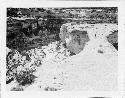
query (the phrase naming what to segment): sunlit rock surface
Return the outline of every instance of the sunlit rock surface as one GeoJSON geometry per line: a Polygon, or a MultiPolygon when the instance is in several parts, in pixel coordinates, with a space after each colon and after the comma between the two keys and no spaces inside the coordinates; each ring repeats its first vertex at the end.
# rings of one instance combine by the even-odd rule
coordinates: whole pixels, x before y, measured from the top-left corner
{"type": "MultiPolygon", "coordinates": [[[[66,24],[67,26],[64,32],[68,35],[67,32],[69,33],[74,29],[75,29],[83,31],[87,31],[88,37],[89,35],[89,40],[85,42],[83,50],[79,50],[81,51],[75,54],[77,55],[70,56],[69,50],[65,48],[61,45],[60,44],[60,49],[58,51],[56,50],[57,44],[57,42],[47,45],[49,46],[44,46],[40,49],[33,49],[26,52],[31,55],[30,56],[30,61],[27,61],[25,56],[21,56],[21,61],[20,62],[24,63],[25,61],[25,67],[20,66],[16,68],[17,73],[21,72],[22,69],[26,70],[26,67],[30,69],[32,68],[34,70],[33,75],[36,77],[31,85],[28,85],[22,86],[17,83],[17,81],[13,82],[14,87],[11,85],[12,81],[10,84],[6,84],[8,85],[8,89],[11,90],[15,87],[16,88],[22,88],[22,89],[27,91],[31,90],[50,91],[58,91],[63,90],[61,91],[82,90],[86,90],[91,91],[89,90],[100,91],[112,91],[117,90],[117,79],[118,59],[117,50],[107,41],[106,36],[111,33],[112,30],[117,29],[117,25],[106,24],[92,25],[84,24],[86,25],[77,25],[69,26],[70,24],[66,24]],[[37,68],[35,65],[37,62],[37,68]]],[[[64,36],[61,32],[60,38],[61,36],[62,41],[67,44],[67,40],[65,38],[65,34],[64,36]]],[[[68,44],[73,39],[69,37],[67,38],[69,41],[68,44]]],[[[17,58],[19,58],[20,56],[19,54],[17,58]]],[[[72,43],[72,47],[74,47],[73,45],[72,43]]]]}
{"type": "MultiPolygon", "coordinates": [[[[32,85],[36,87],[32,87],[34,88],[42,88],[42,89],[47,87],[45,86],[51,87],[49,88],[54,88],[58,90],[116,90],[117,86],[117,55],[115,51],[111,50],[112,46],[106,47],[106,46],[101,48],[104,48],[99,50],[104,52],[103,53],[99,53],[98,51],[100,47],[90,50],[93,53],[89,52],[89,54],[85,53],[83,50],[79,55],[76,55],[72,57],[65,59],[67,60],[61,63],[63,64],[59,64],[52,62],[48,62],[45,64],[43,64],[45,67],[38,69],[36,76],[40,77],[37,80],[36,84],[32,85]]],[[[85,51],[87,52],[89,50],[85,51]]],[[[27,89],[30,90],[32,89],[27,89]]]]}

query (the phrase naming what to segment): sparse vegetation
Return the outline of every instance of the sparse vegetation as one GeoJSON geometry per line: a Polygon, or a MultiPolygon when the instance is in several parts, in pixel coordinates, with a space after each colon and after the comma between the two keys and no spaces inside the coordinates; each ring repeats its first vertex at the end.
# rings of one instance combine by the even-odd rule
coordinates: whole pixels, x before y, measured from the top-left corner
{"type": "MultiPolygon", "coordinates": [[[[114,8],[60,8],[47,9],[43,8],[8,8],[7,11],[7,42],[6,47],[11,50],[7,53],[6,62],[6,70],[7,68],[6,75],[6,84],[10,85],[9,84],[13,81],[16,81],[17,85],[17,87],[12,87],[11,90],[14,91],[22,91],[25,89],[22,87],[32,85],[38,78],[36,74],[37,70],[43,66],[47,64],[57,65],[61,63],[71,56],[77,54],[67,48],[66,44],[64,42],[65,38],[64,38],[59,35],[62,24],[69,23],[71,22],[77,24],[87,23],[88,24],[94,24],[101,23],[99,24],[108,23],[113,23],[117,24],[117,8],[113,7],[114,8]]],[[[113,33],[108,36],[107,35],[107,39],[117,50],[118,48],[118,31],[114,31],[113,33]]],[[[60,90],[60,89],[49,86],[47,86],[43,89],[46,91],[56,91],[60,90]]],[[[74,39],[81,45],[85,44],[79,38],[74,35],[74,39]]],[[[68,32],[64,28],[62,32],[68,32]]],[[[83,48],[80,47],[80,52],[83,48]]],[[[98,51],[98,52],[103,53],[102,51],[98,51]]],[[[76,33],[82,31],[76,31],[76,33]]],[[[89,37],[88,39],[85,41],[89,41],[89,37]]],[[[78,48],[76,44],[76,48],[78,48]]]]}

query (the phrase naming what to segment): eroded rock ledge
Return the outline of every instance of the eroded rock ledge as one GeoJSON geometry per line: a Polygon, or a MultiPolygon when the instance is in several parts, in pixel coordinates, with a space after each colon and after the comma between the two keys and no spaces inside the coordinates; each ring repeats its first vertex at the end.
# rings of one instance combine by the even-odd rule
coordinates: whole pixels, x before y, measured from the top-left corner
{"type": "MultiPolygon", "coordinates": [[[[63,90],[61,91],[74,90],[81,90],[112,91],[117,90],[117,62],[118,64],[117,55],[117,51],[113,46],[113,45],[108,42],[106,36],[110,34],[112,30],[117,30],[117,25],[107,24],[87,25],[89,24],[81,25],[83,24],[78,25],[66,24],[62,26],[60,33],[60,37],[62,41],[63,42],[59,45],[60,48],[57,52],[57,42],[52,43],[47,46],[42,46],[44,47],[37,49],[39,48],[32,49],[26,52],[30,56],[30,60],[26,60],[26,56],[22,56],[17,50],[12,56],[12,58],[9,58],[8,66],[10,69],[16,65],[20,64],[20,66],[18,66],[13,70],[12,77],[14,74],[14,81],[8,84],[8,89],[11,90],[31,90],[52,91],[56,91],[63,90]],[[34,81],[31,83],[23,85],[21,84],[23,79],[26,81],[31,79],[32,81],[32,77],[34,81]],[[71,56],[69,50],[75,53],[75,55],[71,56]],[[26,78],[24,76],[26,72],[30,72],[29,73],[26,78]],[[63,45],[65,43],[67,48],[64,48],[63,45]],[[21,77],[15,77],[17,76],[15,75],[20,76],[21,77]],[[79,35],[79,39],[78,36],[75,35],[79,35]],[[82,34],[80,35],[77,33],[82,34]],[[74,35],[71,34],[74,33],[74,35]],[[14,59],[15,63],[13,61],[14,59]],[[22,81],[17,81],[20,80],[22,81]]],[[[10,51],[9,48],[8,51],[10,51]]]]}

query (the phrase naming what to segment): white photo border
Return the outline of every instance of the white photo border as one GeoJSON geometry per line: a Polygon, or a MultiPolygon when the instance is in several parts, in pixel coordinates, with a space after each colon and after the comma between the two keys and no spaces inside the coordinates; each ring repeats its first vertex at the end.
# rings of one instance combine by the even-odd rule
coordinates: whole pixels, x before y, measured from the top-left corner
{"type": "Polygon", "coordinates": [[[0,50],[1,70],[1,97],[4,98],[35,98],[33,97],[44,98],[80,98],[95,97],[108,97],[117,98],[121,98],[124,92],[123,89],[125,89],[124,82],[124,71],[125,59],[124,61],[125,55],[125,29],[124,7],[124,2],[120,1],[44,1],[26,0],[3,0],[5,1],[1,1],[0,6],[1,4],[0,13],[0,18],[1,23],[0,27],[0,50]],[[118,81],[119,87],[118,91],[114,92],[92,92],[87,92],[83,91],[77,92],[40,92],[36,92],[28,91],[30,92],[20,91],[6,91],[6,12],[7,14],[6,9],[7,8],[9,7],[18,8],[26,8],[35,7],[39,8],[46,7],[118,7],[118,46],[119,50],[118,51],[118,81]]]}

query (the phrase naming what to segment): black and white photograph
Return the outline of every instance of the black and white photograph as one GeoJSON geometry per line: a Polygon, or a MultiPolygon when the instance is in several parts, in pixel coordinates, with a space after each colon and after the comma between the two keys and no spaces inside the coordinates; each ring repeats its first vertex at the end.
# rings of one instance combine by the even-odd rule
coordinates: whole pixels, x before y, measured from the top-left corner
{"type": "Polygon", "coordinates": [[[7,27],[6,28],[6,87],[8,91],[58,91],[117,91],[118,89],[118,7],[45,7],[23,8],[19,8],[7,7],[6,23],[7,27]]]}

